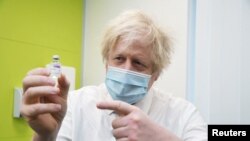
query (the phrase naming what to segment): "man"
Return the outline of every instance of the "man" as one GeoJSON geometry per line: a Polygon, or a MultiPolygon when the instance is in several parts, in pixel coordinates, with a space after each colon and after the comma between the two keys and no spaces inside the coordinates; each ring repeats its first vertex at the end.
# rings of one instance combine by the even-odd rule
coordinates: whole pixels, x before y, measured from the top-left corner
{"type": "Polygon", "coordinates": [[[206,129],[206,125],[195,107],[187,101],[175,98],[161,92],[153,87],[153,83],[157,80],[162,71],[170,62],[170,57],[171,51],[168,36],[158,27],[153,22],[147,15],[140,11],[128,11],[123,13],[117,18],[110,23],[104,36],[102,53],[106,66],[106,78],[105,83],[98,86],[87,86],[73,92],[67,96],[69,84],[63,74],[58,80],[58,86],[54,88],[55,82],[49,77],[50,71],[41,68],[30,71],[23,81],[24,94],[22,108],[21,112],[35,132],[33,140],[42,141],[52,140],[67,141],[108,141],[112,140],[123,141],[178,141],[182,140],[189,141],[203,141],[207,140],[206,129]]]}

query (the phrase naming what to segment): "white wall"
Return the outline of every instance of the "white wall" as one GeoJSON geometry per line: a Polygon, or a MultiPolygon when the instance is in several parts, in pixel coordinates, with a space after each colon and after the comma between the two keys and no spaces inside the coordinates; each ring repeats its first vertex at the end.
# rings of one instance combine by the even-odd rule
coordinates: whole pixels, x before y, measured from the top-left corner
{"type": "Polygon", "coordinates": [[[187,0],[120,0],[85,0],[85,11],[84,46],[83,55],[84,53],[83,62],[83,85],[89,85],[98,84],[104,81],[105,73],[104,65],[102,61],[100,43],[103,31],[105,26],[108,22],[119,14],[123,11],[127,9],[141,9],[145,10],[148,14],[152,15],[159,25],[167,29],[167,30],[174,40],[173,40],[175,51],[172,62],[171,66],[164,73],[157,83],[157,86],[161,88],[164,91],[171,92],[175,95],[181,97],[185,97],[186,85],[186,52],[187,44],[186,46],[187,38],[187,0]]]}
{"type": "Polygon", "coordinates": [[[193,83],[195,90],[195,98],[194,102],[199,108],[209,123],[228,124],[250,123],[250,102],[249,104],[250,96],[250,62],[249,64],[250,56],[250,0],[207,0],[199,1],[197,0],[196,11],[196,27],[195,58],[195,70],[194,68],[195,76],[193,83]]]}

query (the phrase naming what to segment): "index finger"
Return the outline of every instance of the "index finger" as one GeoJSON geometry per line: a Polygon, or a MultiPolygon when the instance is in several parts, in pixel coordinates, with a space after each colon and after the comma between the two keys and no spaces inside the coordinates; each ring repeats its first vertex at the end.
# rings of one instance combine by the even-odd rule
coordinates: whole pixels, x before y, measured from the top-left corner
{"type": "Polygon", "coordinates": [[[120,101],[103,101],[98,103],[97,102],[97,107],[100,109],[114,110],[116,112],[120,114],[122,113],[123,114],[128,114],[137,109],[136,108],[136,107],[124,102],[120,101]]]}
{"type": "Polygon", "coordinates": [[[27,73],[27,75],[40,75],[49,76],[50,74],[50,73],[49,69],[45,68],[36,68],[32,70],[27,73]]]}

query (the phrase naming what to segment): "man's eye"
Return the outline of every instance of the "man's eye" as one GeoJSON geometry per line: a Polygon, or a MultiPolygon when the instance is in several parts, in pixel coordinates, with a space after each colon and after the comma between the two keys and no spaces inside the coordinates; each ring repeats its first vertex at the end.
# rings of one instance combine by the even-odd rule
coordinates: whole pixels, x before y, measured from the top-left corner
{"type": "Polygon", "coordinates": [[[123,58],[121,57],[115,57],[116,60],[121,60],[123,58]]]}
{"type": "Polygon", "coordinates": [[[139,61],[138,61],[133,62],[137,65],[145,67],[145,65],[139,61]]]}
{"type": "Polygon", "coordinates": [[[125,59],[122,57],[115,57],[114,60],[119,61],[121,61],[125,59]]]}

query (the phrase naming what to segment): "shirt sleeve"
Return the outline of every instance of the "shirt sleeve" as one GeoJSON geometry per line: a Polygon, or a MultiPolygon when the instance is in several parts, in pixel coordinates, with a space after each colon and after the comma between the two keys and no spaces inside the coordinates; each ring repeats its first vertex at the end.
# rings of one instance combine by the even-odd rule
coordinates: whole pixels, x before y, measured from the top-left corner
{"type": "Polygon", "coordinates": [[[196,107],[189,103],[189,104],[184,112],[184,119],[183,117],[184,124],[184,128],[183,137],[184,141],[207,141],[207,125],[200,114],[196,107]]]}
{"type": "Polygon", "coordinates": [[[58,134],[56,141],[72,141],[72,105],[73,107],[71,100],[72,100],[71,95],[73,95],[69,93],[67,100],[67,110],[66,114],[64,118],[58,134]]]}

